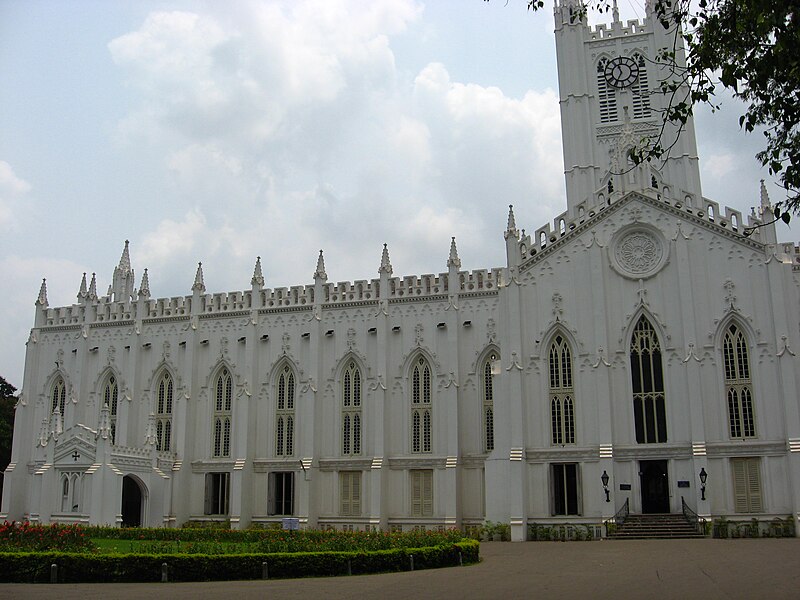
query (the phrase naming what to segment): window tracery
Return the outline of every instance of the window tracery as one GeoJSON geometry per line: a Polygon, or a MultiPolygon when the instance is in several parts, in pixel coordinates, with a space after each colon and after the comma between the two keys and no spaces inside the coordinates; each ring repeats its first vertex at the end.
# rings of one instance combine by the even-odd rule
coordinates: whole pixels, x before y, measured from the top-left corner
{"type": "Polygon", "coordinates": [[[174,389],[172,378],[168,372],[164,372],[159,379],[157,387],[156,416],[156,447],[158,451],[171,451],[173,399],[174,389]]]}
{"type": "Polygon", "coordinates": [[[637,443],[665,443],[667,439],[665,396],[662,360],[660,346],[656,333],[649,321],[643,315],[636,324],[631,341],[630,360],[633,394],[635,431],[637,443]]]}
{"type": "Polygon", "coordinates": [[[432,449],[432,418],[431,379],[432,375],[430,366],[424,357],[420,356],[415,362],[411,374],[411,422],[412,426],[411,437],[411,447],[412,453],[430,453],[432,449]]]}
{"type": "Polygon", "coordinates": [[[361,455],[362,421],[361,407],[362,403],[362,379],[361,372],[356,363],[350,360],[343,374],[342,385],[342,455],[361,455]]]}
{"type": "Polygon", "coordinates": [[[723,340],[723,355],[725,390],[728,407],[729,421],[729,429],[731,438],[755,438],[756,434],[752,388],[747,340],[741,328],[732,323],[726,330],[723,340]]]}
{"type": "Polygon", "coordinates": [[[292,456],[294,452],[293,435],[294,437],[295,399],[296,388],[295,381],[295,376],[289,365],[285,363],[278,376],[276,406],[276,432],[275,436],[276,450],[276,456],[292,456]]]}
{"type": "Polygon", "coordinates": [[[220,372],[215,381],[215,397],[213,423],[213,457],[230,457],[232,414],[232,395],[233,387],[231,374],[225,366],[220,372]]]}
{"type": "Polygon", "coordinates": [[[552,443],[556,445],[575,444],[575,436],[574,391],[571,352],[565,337],[556,335],[550,347],[549,356],[549,379],[551,414],[551,421],[552,443]]]}

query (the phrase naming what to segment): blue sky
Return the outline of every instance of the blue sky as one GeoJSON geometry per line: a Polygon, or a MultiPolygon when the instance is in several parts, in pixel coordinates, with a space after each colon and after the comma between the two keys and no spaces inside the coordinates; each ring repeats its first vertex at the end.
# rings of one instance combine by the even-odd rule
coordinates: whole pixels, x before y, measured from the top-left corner
{"type": "MultiPolygon", "coordinates": [[[[267,287],[310,284],[319,248],[324,249],[329,282],[376,277],[383,242],[388,243],[395,275],[444,272],[451,235],[455,235],[464,269],[499,267],[504,261],[503,232],[508,204],[514,203],[519,225],[532,231],[563,210],[564,197],[551,10],[527,13],[524,1],[305,0],[216,2],[155,0],[0,0],[0,272],[6,308],[0,315],[0,373],[16,386],[22,383],[24,352],[41,278],[46,276],[51,307],[74,303],[82,272],[97,272],[99,293],[104,293],[127,238],[138,281],[147,266],[154,297],[189,294],[197,262],[203,261],[208,292],[247,289],[256,255],[261,255],[267,287]]],[[[720,114],[699,113],[697,121],[704,195],[744,211],[757,203],[759,178],[765,177],[753,159],[759,140],[738,132],[736,106],[729,100],[720,114]]],[[[643,14],[640,2],[621,2],[623,18],[643,14]]],[[[779,188],[771,186],[772,198],[780,199],[779,188]]]]}

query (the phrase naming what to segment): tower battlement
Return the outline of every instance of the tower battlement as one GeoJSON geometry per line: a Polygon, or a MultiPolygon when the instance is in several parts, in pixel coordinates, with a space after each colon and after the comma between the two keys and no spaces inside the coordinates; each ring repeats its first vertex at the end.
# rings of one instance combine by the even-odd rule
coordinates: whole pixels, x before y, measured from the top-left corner
{"type": "Polygon", "coordinates": [[[88,298],[82,285],[78,304],[60,307],[36,306],[45,315],[40,326],[55,327],[92,324],[96,326],[149,319],[176,318],[207,315],[235,315],[244,311],[277,311],[320,305],[324,308],[358,303],[375,304],[381,300],[398,301],[412,301],[419,298],[439,298],[446,300],[450,294],[471,294],[495,291],[499,285],[502,268],[457,271],[458,290],[450,290],[450,273],[413,275],[350,281],[268,288],[255,284],[251,290],[225,292],[158,298],[149,298],[149,288],[146,294],[134,291],[126,296],[110,295],[88,298]]]}

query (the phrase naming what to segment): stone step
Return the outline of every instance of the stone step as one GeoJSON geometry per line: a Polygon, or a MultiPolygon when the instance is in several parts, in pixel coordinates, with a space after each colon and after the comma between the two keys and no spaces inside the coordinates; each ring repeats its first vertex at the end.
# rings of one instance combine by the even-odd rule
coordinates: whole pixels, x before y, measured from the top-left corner
{"type": "Polygon", "coordinates": [[[681,514],[648,514],[646,515],[629,515],[623,524],[617,528],[615,532],[609,535],[609,539],[690,539],[697,538],[701,539],[705,536],[697,531],[681,514]]]}

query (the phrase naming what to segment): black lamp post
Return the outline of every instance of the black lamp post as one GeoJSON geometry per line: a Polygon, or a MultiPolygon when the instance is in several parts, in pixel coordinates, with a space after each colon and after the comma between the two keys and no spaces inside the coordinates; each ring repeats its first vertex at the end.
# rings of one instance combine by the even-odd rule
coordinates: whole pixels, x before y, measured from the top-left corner
{"type": "Polygon", "coordinates": [[[705,497],[706,483],[708,475],[703,467],[699,473],[699,477],[701,484],[701,500],[705,501],[706,499],[705,497]]]}
{"type": "Polygon", "coordinates": [[[606,496],[606,502],[610,502],[610,493],[608,487],[609,480],[609,476],[605,470],[601,476],[601,481],[603,485],[606,496]]]}

